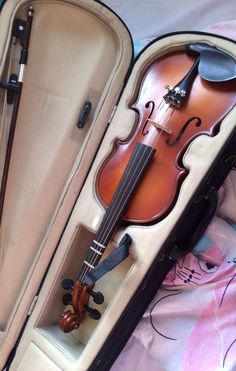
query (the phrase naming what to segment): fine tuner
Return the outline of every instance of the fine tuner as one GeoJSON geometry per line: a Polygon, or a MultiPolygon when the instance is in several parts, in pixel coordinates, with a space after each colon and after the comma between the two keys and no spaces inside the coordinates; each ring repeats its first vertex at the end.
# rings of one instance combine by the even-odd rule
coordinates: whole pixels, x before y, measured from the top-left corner
{"type": "Polygon", "coordinates": [[[166,90],[167,88],[167,94],[163,97],[166,103],[167,103],[171,106],[178,107],[180,107],[181,103],[186,96],[186,90],[182,89],[178,86],[174,87],[172,87],[167,84],[165,87],[166,90]]]}

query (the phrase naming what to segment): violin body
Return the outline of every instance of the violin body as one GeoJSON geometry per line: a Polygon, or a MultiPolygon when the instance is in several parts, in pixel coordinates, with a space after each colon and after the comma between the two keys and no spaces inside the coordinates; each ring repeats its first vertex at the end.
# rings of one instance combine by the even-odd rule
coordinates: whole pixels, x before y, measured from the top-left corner
{"type": "Polygon", "coordinates": [[[167,84],[175,86],[191,68],[195,60],[183,51],[165,55],[151,65],[140,80],[136,88],[136,93],[130,108],[137,112],[137,121],[135,126],[126,141],[115,140],[112,152],[103,163],[98,173],[96,181],[96,193],[103,206],[107,207],[111,200],[137,142],[141,142],[156,149],[156,153],[144,175],[123,216],[123,220],[132,223],[140,224],[145,223],[151,223],[164,217],[172,208],[177,198],[181,184],[189,171],[183,167],[182,160],[183,156],[188,146],[193,139],[202,134],[213,136],[217,131],[222,120],[235,104],[235,81],[231,81],[214,83],[205,81],[198,74],[193,82],[187,100],[178,108],[173,108],[162,104],[165,93],[165,88],[167,84]],[[160,126],[156,127],[153,123],[159,122],[160,126]],[[163,125],[165,132],[160,128],[163,125]]]}

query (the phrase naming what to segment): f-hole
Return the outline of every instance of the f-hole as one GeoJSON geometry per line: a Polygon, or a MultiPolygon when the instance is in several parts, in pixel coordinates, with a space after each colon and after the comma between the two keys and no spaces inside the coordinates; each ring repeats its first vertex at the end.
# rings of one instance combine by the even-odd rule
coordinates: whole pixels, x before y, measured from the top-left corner
{"type": "Polygon", "coordinates": [[[151,109],[149,114],[143,127],[142,132],[143,135],[147,135],[149,132],[150,131],[146,129],[146,127],[148,123],[148,119],[150,119],[152,115],[155,108],[155,103],[152,101],[150,101],[146,103],[145,106],[146,109],[149,109],[151,105],[151,109]]]}
{"type": "Polygon", "coordinates": [[[200,118],[198,117],[192,117],[187,121],[181,129],[179,133],[176,138],[172,141],[169,139],[166,140],[166,144],[171,147],[177,144],[180,140],[188,126],[193,122],[195,122],[196,127],[198,127],[200,126],[202,122],[200,118]]]}

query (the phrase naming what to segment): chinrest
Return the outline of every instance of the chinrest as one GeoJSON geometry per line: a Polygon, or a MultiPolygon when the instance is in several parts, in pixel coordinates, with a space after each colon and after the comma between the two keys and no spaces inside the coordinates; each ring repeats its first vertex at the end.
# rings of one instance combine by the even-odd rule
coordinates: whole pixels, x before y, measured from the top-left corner
{"type": "Polygon", "coordinates": [[[198,67],[198,71],[201,77],[205,80],[212,82],[222,82],[231,80],[236,78],[236,63],[234,59],[229,55],[222,51],[212,46],[205,44],[197,43],[195,44],[188,44],[186,47],[186,51],[190,54],[200,54],[200,58],[198,67]]]}

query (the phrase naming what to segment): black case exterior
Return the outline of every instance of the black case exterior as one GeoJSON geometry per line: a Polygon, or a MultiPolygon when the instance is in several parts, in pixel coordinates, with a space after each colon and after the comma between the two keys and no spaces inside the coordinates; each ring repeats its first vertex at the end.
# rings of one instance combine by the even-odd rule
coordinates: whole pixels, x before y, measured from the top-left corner
{"type": "MultiPolygon", "coordinates": [[[[149,305],[170,269],[176,262],[176,260],[191,251],[208,226],[217,208],[217,195],[218,191],[231,169],[235,167],[236,163],[236,129],[222,149],[208,173],[194,194],[192,198],[172,232],[163,246],[149,270],[148,274],[144,277],[141,284],[138,288],[104,344],[89,368],[88,371],[105,371],[110,369],[115,360],[121,352],[145,311],[149,305]]],[[[26,325],[29,318],[27,317],[16,344],[10,355],[4,370],[8,370],[13,359],[26,325]]],[[[153,41],[154,42],[169,35],[165,35],[153,41]]],[[[0,4],[0,11],[5,1],[0,4]]],[[[128,71],[127,78],[129,77],[130,71],[128,71]]],[[[198,33],[196,32],[185,32],[188,33],[198,33]]]]}
{"type": "Polygon", "coordinates": [[[89,371],[104,371],[109,370],[128,340],[136,326],[158,290],[169,271],[178,258],[182,257],[186,254],[191,251],[194,246],[205,231],[216,211],[218,198],[217,197],[218,191],[228,174],[236,165],[236,129],[223,148],[209,171],[207,176],[198,188],[166,242],[151,267],[148,273],[144,278],[116,325],[89,369],[89,371]]]}

